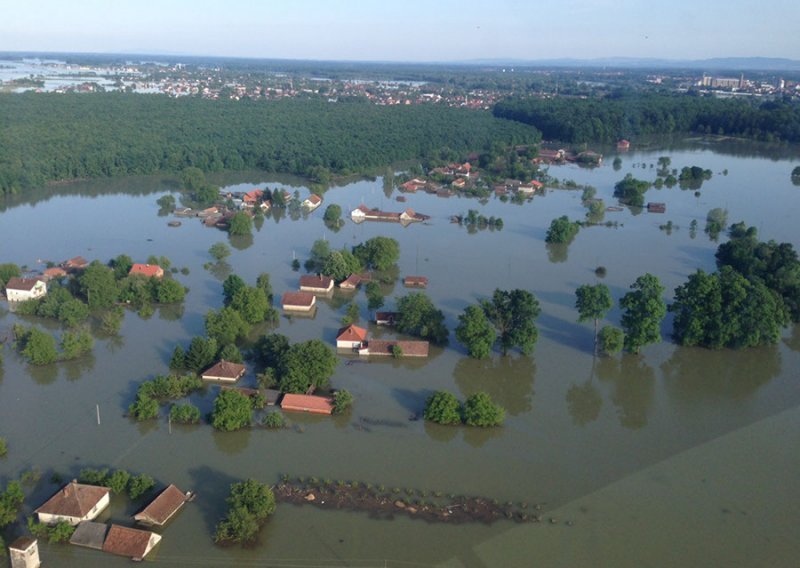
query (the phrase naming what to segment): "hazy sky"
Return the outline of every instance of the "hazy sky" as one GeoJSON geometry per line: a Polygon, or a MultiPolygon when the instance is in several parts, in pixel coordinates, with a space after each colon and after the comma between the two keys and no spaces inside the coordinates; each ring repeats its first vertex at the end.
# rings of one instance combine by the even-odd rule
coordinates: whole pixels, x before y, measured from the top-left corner
{"type": "Polygon", "coordinates": [[[562,57],[589,58],[612,56],[691,58],[738,56],[764,56],[800,59],[800,39],[797,31],[800,20],[800,0],[791,0],[387,0],[0,0],[0,51],[54,51],[208,55],[270,58],[415,61],[445,61],[491,58],[541,59],[562,57]]]}

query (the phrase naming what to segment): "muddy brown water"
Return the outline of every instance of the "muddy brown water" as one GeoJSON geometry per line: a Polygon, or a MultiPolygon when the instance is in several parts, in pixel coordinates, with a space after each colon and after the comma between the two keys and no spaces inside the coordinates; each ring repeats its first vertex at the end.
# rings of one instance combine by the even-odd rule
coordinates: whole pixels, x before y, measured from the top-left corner
{"type": "MultiPolygon", "coordinates": [[[[654,180],[658,156],[671,156],[673,167],[697,165],[715,172],[699,192],[651,188],[645,200],[667,203],[665,215],[627,210],[604,215],[621,226],[584,228],[569,247],[547,248],[542,240],[552,217],[584,217],[579,191],[550,191],[523,205],[417,193],[401,205],[385,194],[381,178],[330,188],[320,209],[296,220],[267,218],[251,239],[236,240],[227,267],[205,270],[209,246],[228,237],[191,219],[172,229],[154,201],[175,186],[168,176],[80,182],[0,203],[0,261],[37,266],[37,260],[61,260],[77,255],[105,260],[123,252],[142,262],[151,254],[164,255],[191,273],[177,278],[191,288],[183,308],[162,307],[148,320],[127,312],[119,339],[98,338],[93,354],[78,361],[31,369],[6,345],[0,379],[0,434],[9,441],[9,456],[0,459],[0,478],[6,480],[34,467],[43,472],[39,483],[27,486],[26,514],[51,495],[53,471],[69,479],[83,467],[127,468],[199,494],[167,528],[152,561],[163,565],[448,566],[521,565],[538,557],[548,565],[590,565],[596,557],[621,565],[687,563],[742,564],[743,547],[724,543],[753,543],[773,565],[790,565],[797,559],[800,481],[785,471],[798,471],[800,329],[788,329],[777,346],[738,352],[677,348],[668,339],[670,320],[663,323],[664,342],[635,355],[593,361],[591,324],[577,324],[573,292],[579,284],[595,282],[594,267],[604,264],[615,301],[644,271],[658,275],[669,295],[695,268],[713,269],[716,245],[702,230],[711,208],[727,208],[730,222],[743,220],[759,229],[761,238],[800,243],[796,221],[800,193],[788,175],[797,163],[798,149],[694,142],[622,154],[623,167],[615,172],[609,155],[601,168],[551,167],[551,175],[593,185],[608,205],[615,205],[612,185],[627,173],[654,180]],[[216,433],[208,425],[168,428],[165,412],[158,421],[136,425],[123,416],[140,381],[165,371],[174,345],[202,332],[204,313],[221,305],[221,280],[230,270],[253,282],[260,272],[270,272],[276,295],[296,287],[299,274],[290,270],[293,254],[304,261],[315,238],[327,238],[333,247],[351,246],[378,234],[400,240],[399,275],[420,274],[431,279],[427,292],[443,311],[452,330],[462,309],[500,288],[527,288],[541,301],[540,336],[533,355],[471,361],[452,336],[448,347],[432,349],[430,359],[340,364],[331,382],[354,393],[356,403],[350,416],[332,418],[290,415],[290,429],[216,433]],[[229,483],[248,477],[276,483],[283,473],[542,504],[546,514],[574,520],[574,525],[432,525],[402,517],[380,522],[361,514],[281,504],[255,548],[216,548],[209,537],[223,512],[229,483]],[[483,389],[508,410],[504,428],[486,430],[446,427],[409,420],[433,390],[448,389],[461,398],[483,389]],[[339,203],[346,212],[362,203],[392,211],[410,207],[433,217],[425,224],[348,223],[335,234],[321,220],[327,203],[339,203]],[[449,216],[472,208],[504,219],[503,230],[471,233],[449,222],[449,216]],[[666,555],[665,534],[692,545],[666,555]],[[670,219],[675,227],[670,235],[658,228],[670,219]],[[623,536],[636,534],[635,547],[623,536]]],[[[282,318],[277,330],[295,341],[316,338],[332,342],[350,296],[321,301],[314,319],[282,318]]],[[[128,561],[69,546],[42,545],[42,560],[53,566],[120,566],[128,561]]],[[[300,180],[243,173],[213,180],[242,190],[267,183],[307,193],[300,180]]],[[[122,521],[137,506],[115,499],[108,516],[122,521]]],[[[210,410],[214,388],[192,398],[205,411],[210,410]]],[[[21,318],[0,309],[0,329],[7,330],[21,318]]],[[[387,290],[387,310],[406,290],[398,284],[387,290]]],[[[363,323],[368,317],[364,292],[357,292],[363,323]]],[[[618,325],[620,313],[615,307],[606,320],[618,325]]],[[[55,331],[53,323],[26,319],[55,331]]],[[[393,333],[369,327],[376,336],[393,333]]]]}

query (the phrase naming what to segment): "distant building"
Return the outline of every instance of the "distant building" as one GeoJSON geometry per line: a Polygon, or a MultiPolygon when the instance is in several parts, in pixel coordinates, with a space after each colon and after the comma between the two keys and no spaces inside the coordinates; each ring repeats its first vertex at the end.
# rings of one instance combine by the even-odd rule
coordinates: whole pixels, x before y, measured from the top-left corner
{"type": "Polygon", "coordinates": [[[141,275],[147,277],[163,278],[164,272],[162,267],[157,265],[134,263],[129,271],[129,275],[141,275]]]}
{"type": "Polygon", "coordinates": [[[666,209],[666,204],[658,202],[651,202],[647,204],[647,208],[648,212],[653,213],[665,213],[666,209]]]}
{"type": "Polygon", "coordinates": [[[375,312],[375,321],[376,325],[381,326],[394,326],[396,319],[400,316],[399,312],[381,311],[375,312]]]}
{"type": "Polygon", "coordinates": [[[308,210],[313,210],[320,206],[323,200],[320,196],[315,194],[312,194],[302,202],[302,206],[308,210]]]}
{"type": "Polygon", "coordinates": [[[339,287],[344,290],[353,290],[359,286],[361,279],[358,274],[351,274],[350,276],[339,284],[339,287]]]}
{"type": "Polygon", "coordinates": [[[6,284],[6,296],[8,300],[12,302],[21,301],[25,301],[40,298],[45,296],[47,292],[47,287],[45,281],[37,278],[25,278],[11,277],[6,284]]]}
{"type": "Polygon", "coordinates": [[[422,288],[426,288],[429,282],[427,277],[421,276],[406,276],[403,280],[404,287],[422,288]]]}
{"type": "Polygon", "coordinates": [[[76,272],[80,271],[84,269],[89,265],[88,261],[84,257],[80,256],[76,256],[62,263],[62,267],[68,272],[76,272]]]}
{"type": "Polygon", "coordinates": [[[57,267],[51,267],[53,268],[48,268],[43,271],[43,278],[47,281],[54,279],[62,278],[67,276],[67,272],[63,268],[57,267]]]}

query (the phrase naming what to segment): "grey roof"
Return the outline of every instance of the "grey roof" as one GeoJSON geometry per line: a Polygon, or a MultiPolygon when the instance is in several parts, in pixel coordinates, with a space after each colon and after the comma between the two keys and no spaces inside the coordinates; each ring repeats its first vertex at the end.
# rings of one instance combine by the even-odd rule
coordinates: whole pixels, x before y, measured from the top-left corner
{"type": "Polygon", "coordinates": [[[109,527],[104,523],[89,521],[85,521],[78,524],[76,529],[70,539],[70,544],[81,546],[98,550],[102,550],[106,535],[109,527]]]}

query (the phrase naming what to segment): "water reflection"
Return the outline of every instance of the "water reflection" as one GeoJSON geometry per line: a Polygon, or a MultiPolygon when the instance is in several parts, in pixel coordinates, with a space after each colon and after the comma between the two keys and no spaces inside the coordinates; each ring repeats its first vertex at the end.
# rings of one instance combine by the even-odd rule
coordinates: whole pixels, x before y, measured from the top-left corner
{"type": "Polygon", "coordinates": [[[603,401],[598,389],[593,385],[591,379],[582,385],[574,384],[569,388],[566,394],[567,407],[574,424],[582,427],[591,422],[595,421],[599,416],[603,401]]]}
{"type": "Polygon", "coordinates": [[[95,356],[92,351],[88,354],[83,356],[76,360],[68,362],[64,364],[65,370],[65,376],[68,381],[76,381],[93,370],[95,365],[95,356]]]}
{"type": "Polygon", "coordinates": [[[775,345],[767,347],[738,350],[720,350],[716,351],[700,348],[690,348],[684,347],[676,349],[671,358],[661,365],[667,391],[672,395],[682,400],[698,402],[721,397],[736,400],[748,399],[758,389],[780,374],[782,366],[781,353],[775,345]]]}
{"type": "Polygon", "coordinates": [[[246,235],[229,235],[229,241],[232,247],[238,250],[244,250],[248,248],[253,245],[254,241],[252,234],[246,235]]]}
{"type": "Polygon", "coordinates": [[[453,375],[455,382],[462,394],[464,399],[477,392],[481,391],[485,392],[497,403],[504,407],[509,415],[513,416],[532,410],[533,387],[536,370],[534,359],[523,355],[516,356],[508,355],[485,360],[478,360],[464,357],[459,360],[455,367],[453,375]]]}
{"type": "Polygon", "coordinates": [[[216,447],[224,454],[231,456],[239,454],[245,450],[248,446],[251,434],[251,427],[233,432],[222,432],[215,430],[212,431],[212,438],[216,447]]]}
{"type": "Polygon", "coordinates": [[[462,426],[463,436],[465,442],[472,447],[477,448],[481,447],[491,440],[500,436],[503,434],[503,427],[493,427],[487,428],[462,426]]]}
{"type": "Polygon", "coordinates": [[[462,427],[453,425],[442,425],[427,421],[424,421],[424,428],[427,435],[432,439],[438,442],[446,443],[452,441],[462,427]]]}
{"type": "Polygon", "coordinates": [[[597,364],[597,375],[601,380],[612,384],[611,402],[617,408],[617,415],[621,426],[630,429],[639,429],[647,425],[647,416],[653,403],[655,384],[655,372],[645,361],[641,355],[626,354],[619,360],[612,358],[601,358],[597,364]]]}
{"type": "Polygon", "coordinates": [[[55,363],[43,366],[36,366],[28,365],[28,372],[37,384],[44,385],[52,384],[57,378],[59,373],[59,368],[58,364],[55,363]]]}
{"type": "Polygon", "coordinates": [[[568,260],[568,244],[560,244],[546,243],[546,248],[548,256],[548,260],[552,263],[559,263],[564,262],[568,260]]]}
{"type": "Polygon", "coordinates": [[[218,280],[223,281],[232,273],[232,266],[228,263],[224,261],[221,261],[208,265],[208,269],[212,276],[218,280]]]}
{"type": "Polygon", "coordinates": [[[183,317],[185,310],[185,305],[182,303],[178,304],[161,305],[158,309],[158,318],[165,321],[175,321],[179,320],[183,317]]]}
{"type": "Polygon", "coordinates": [[[796,324],[792,326],[792,331],[790,337],[784,339],[783,341],[786,346],[793,351],[797,352],[800,351],[800,324],[796,324]]]}

